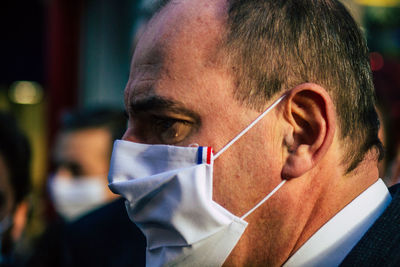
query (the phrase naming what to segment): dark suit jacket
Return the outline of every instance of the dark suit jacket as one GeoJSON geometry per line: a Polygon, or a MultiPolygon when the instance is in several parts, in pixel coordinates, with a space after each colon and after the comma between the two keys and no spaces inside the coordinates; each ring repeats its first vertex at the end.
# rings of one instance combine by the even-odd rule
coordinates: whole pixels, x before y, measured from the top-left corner
{"type": "Polygon", "coordinates": [[[65,238],[65,253],[62,265],[70,267],[89,266],[103,267],[145,266],[145,252],[146,242],[144,236],[136,225],[129,220],[123,199],[118,199],[85,216],[67,227],[65,238]]]}
{"type": "Polygon", "coordinates": [[[390,188],[392,198],[391,202],[384,212],[345,258],[341,265],[342,266],[400,266],[400,183],[390,188]]]}

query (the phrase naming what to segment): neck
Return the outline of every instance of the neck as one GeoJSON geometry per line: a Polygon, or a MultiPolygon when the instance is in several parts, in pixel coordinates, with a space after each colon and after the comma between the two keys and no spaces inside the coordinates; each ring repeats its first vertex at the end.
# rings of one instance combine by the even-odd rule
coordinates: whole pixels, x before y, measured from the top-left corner
{"type": "Polygon", "coordinates": [[[310,175],[293,179],[289,181],[282,187],[281,192],[269,200],[271,206],[279,206],[283,208],[279,210],[268,210],[269,205],[265,206],[263,210],[257,211],[246,219],[249,225],[244,235],[226,262],[225,266],[263,265],[268,266],[281,266],[293,254],[321,227],[349,203],[364,191],[378,179],[378,171],[376,162],[364,161],[351,174],[343,175],[343,169],[339,166],[334,170],[331,164],[318,166],[317,175],[310,175]]]}
{"type": "MultiPolygon", "coordinates": [[[[291,255],[297,251],[314,233],[347,205],[378,180],[379,176],[376,160],[364,160],[355,170],[348,174],[344,175],[341,172],[328,179],[326,185],[319,195],[300,236],[297,241],[290,254],[291,255]]],[[[338,167],[338,171],[342,168],[338,167]]]]}

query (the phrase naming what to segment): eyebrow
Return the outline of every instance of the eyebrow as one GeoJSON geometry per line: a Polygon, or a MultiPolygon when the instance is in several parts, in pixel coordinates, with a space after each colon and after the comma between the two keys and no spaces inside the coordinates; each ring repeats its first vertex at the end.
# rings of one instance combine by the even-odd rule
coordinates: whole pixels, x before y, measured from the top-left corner
{"type": "Polygon", "coordinates": [[[151,96],[145,98],[131,101],[129,105],[129,112],[135,115],[152,112],[152,111],[159,112],[170,112],[187,116],[193,118],[196,122],[200,122],[200,115],[197,113],[187,108],[180,102],[168,99],[163,97],[157,96],[151,96]]]}

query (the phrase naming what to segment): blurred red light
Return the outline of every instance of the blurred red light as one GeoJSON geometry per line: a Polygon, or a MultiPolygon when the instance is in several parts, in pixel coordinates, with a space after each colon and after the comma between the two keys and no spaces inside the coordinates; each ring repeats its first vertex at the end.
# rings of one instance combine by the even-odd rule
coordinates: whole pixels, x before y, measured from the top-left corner
{"type": "Polygon", "coordinates": [[[383,57],[380,53],[376,52],[372,52],[371,54],[370,52],[370,58],[371,70],[374,71],[379,71],[384,65],[384,61],[383,57]]]}

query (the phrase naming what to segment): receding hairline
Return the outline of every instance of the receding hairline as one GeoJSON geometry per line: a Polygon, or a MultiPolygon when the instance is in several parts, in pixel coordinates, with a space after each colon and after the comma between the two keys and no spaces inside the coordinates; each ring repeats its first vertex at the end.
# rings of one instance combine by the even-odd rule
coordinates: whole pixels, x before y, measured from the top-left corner
{"type": "Polygon", "coordinates": [[[158,39],[165,43],[161,46],[161,50],[157,50],[158,54],[154,56],[159,59],[164,55],[168,53],[169,48],[176,46],[174,40],[183,40],[187,35],[192,41],[198,38],[202,39],[197,48],[201,47],[205,48],[206,61],[205,62],[209,67],[216,66],[221,66],[221,62],[224,61],[219,52],[225,48],[226,42],[226,35],[228,27],[227,21],[228,15],[228,1],[224,0],[216,1],[210,4],[202,1],[164,0],[161,4],[148,23],[142,37],[154,26],[158,24],[162,21],[161,24],[164,29],[159,32],[158,37],[163,36],[158,39]],[[204,38],[204,34],[207,34],[207,38],[204,38]]]}
{"type": "Polygon", "coordinates": [[[158,4],[154,12],[153,18],[154,17],[160,13],[167,5],[173,2],[173,3],[177,3],[181,1],[182,0],[160,0],[158,3],[158,4]]]}

